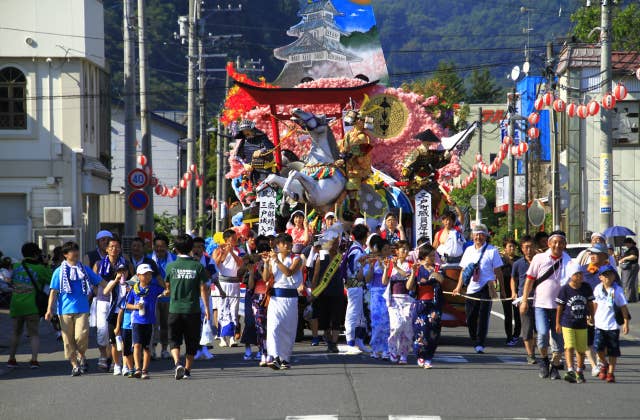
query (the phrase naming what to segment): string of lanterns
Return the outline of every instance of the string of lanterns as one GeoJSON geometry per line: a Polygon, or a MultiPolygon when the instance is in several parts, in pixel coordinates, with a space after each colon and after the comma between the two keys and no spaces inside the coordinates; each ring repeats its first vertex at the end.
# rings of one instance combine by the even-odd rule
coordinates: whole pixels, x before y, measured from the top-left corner
{"type": "MultiPolygon", "coordinates": [[[[627,97],[628,91],[624,84],[618,83],[615,87],[612,92],[606,93],[600,101],[593,99],[585,104],[581,103],[577,104],[574,102],[567,104],[561,99],[555,98],[553,93],[549,91],[537,98],[534,103],[534,107],[536,111],[541,111],[544,107],[552,106],[555,111],[560,113],[565,111],[570,118],[577,117],[581,119],[585,119],[591,116],[597,115],[600,111],[601,107],[607,110],[612,110],[616,105],[617,101],[622,101],[627,97]]],[[[536,124],[539,120],[539,114],[534,111],[529,117],[529,124],[536,124]]],[[[636,74],[640,77],[640,68],[636,74]]],[[[531,138],[536,138],[530,135],[531,138]]]]}
{"type": "Polygon", "coordinates": [[[150,184],[154,189],[155,194],[159,196],[173,198],[177,197],[181,189],[185,190],[191,181],[195,181],[195,184],[198,188],[202,186],[205,178],[198,172],[198,168],[196,164],[191,164],[187,171],[183,175],[177,186],[176,185],[170,186],[161,183],[152,171],[151,167],[147,166],[148,160],[144,154],[137,155],[137,163],[145,172],[150,179],[150,184]]]}

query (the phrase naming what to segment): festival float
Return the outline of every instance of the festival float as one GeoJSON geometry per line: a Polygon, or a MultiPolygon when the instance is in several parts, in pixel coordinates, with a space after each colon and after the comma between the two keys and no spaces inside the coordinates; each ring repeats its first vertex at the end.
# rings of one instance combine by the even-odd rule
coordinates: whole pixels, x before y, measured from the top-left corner
{"type": "MultiPolygon", "coordinates": [[[[286,64],[274,84],[261,80],[256,81],[237,71],[231,62],[227,67],[228,75],[234,83],[226,98],[221,121],[238,140],[229,156],[230,171],[226,174],[244,210],[233,218],[234,225],[257,225],[258,234],[274,234],[278,223],[284,224],[294,210],[303,209],[310,225],[318,228],[323,215],[330,210],[347,226],[357,218],[363,218],[371,231],[377,231],[386,213],[393,212],[397,215],[410,241],[426,236],[431,244],[434,224],[445,206],[455,178],[461,176],[460,157],[467,149],[476,124],[454,133],[453,120],[461,111],[461,107],[447,104],[441,93],[427,98],[416,93],[385,85],[388,77],[371,5],[358,5],[358,21],[349,12],[355,3],[345,0],[325,0],[306,3],[298,13],[302,20],[286,32],[296,41],[273,52],[286,64]]],[[[449,296],[442,322],[446,326],[465,325],[463,298],[449,296]]],[[[455,288],[459,269],[446,269],[445,291],[455,288]]]]}

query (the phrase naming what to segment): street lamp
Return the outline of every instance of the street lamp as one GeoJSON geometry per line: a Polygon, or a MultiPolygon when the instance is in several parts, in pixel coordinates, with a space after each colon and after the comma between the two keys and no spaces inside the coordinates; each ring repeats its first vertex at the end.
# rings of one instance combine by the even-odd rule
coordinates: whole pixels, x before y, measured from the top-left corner
{"type": "MultiPolygon", "coordinates": [[[[177,141],[177,185],[180,189],[180,181],[182,177],[183,169],[183,161],[182,157],[183,153],[183,145],[192,144],[193,140],[189,138],[178,138],[177,141]]],[[[178,233],[180,236],[183,232],[182,214],[183,210],[183,195],[181,192],[178,196],[178,233]]]]}

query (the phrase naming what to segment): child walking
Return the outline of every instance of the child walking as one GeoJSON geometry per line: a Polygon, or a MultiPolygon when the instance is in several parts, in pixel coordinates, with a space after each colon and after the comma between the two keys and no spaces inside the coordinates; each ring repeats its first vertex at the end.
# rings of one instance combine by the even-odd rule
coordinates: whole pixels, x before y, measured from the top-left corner
{"type": "Polygon", "coordinates": [[[599,376],[600,380],[605,380],[609,383],[615,383],[615,370],[617,359],[621,355],[619,345],[620,325],[624,335],[628,334],[630,317],[627,306],[627,302],[622,287],[614,282],[617,278],[617,270],[611,265],[600,267],[599,276],[601,283],[594,288],[595,306],[595,314],[594,318],[595,330],[594,346],[601,366],[599,376]],[[623,319],[617,319],[615,306],[619,308],[623,319]]]}
{"type": "Polygon", "coordinates": [[[416,297],[413,326],[414,330],[414,349],[417,359],[418,366],[429,370],[432,366],[432,360],[437,347],[441,332],[442,307],[444,298],[441,284],[443,277],[435,270],[435,249],[429,245],[424,245],[419,249],[418,256],[419,266],[417,267],[415,279],[410,277],[408,289],[412,290],[415,286],[416,297]]]}
{"type": "Polygon", "coordinates": [[[410,263],[406,260],[410,249],[406,241],[402,240],[397,242],[396,258],[392,260],[385,268],[382,280],[382,284],[388,287],[386,292],[389,296],[389,306],[390,332],[388,344],[390,354],[389,357],[391,363],[406,364],[408,355],[413,337],[412,320],[412,309],[413,299],[409,296],[409,292],[408,288],[413,279],[413,272],[410,263]]]}
{"type": "Polygon", "coordinates": [[[114,331],[117,343],[119,336],[122,344],[123,363],[122,370],[122,375],[130,378],[134,378],[135,369],[134,369],[132,334],[132,327],[131,320],[132,310],[127,308],[127,301],[132,289],[132,287],[136,282],[136,280],[127,280],[127,293],[121,305],[121,310],[118,314],[118,317],[114,331]]]}
{"type": "Polygon", "coordinates": [[[133,353],[135,366],[134,378],[149,379],[148,369],[151,357],[150,346],[155,316],[156,305],[158,297],[168,295],[164,288],[155,283],[151,283],[153,272],[152,268],[147,264],[140,264],[136,271],[139,282],[134,285],[132,291],[128,295],[126,308],[134,311],[132,315],[132,338],[134,349],[133,353]]]}
{"type": "Polygon", "coordinates": [[[385,288],[382,281],[385,266],[388,260],[391,250],[389,243],[378,235],[374,235],[370,240],[369,245],[371,251],[370,258],[367,263],[363,268],[363,275],[370,293],[371,333],[370,346],[372,350],[371,357],[375,359],[389,360],[388,343],[390,331],[389,311],[387,303],[384,296],[385,288]]]}
{"type": "Polygon", "coordinates": [[[269,256],[269,261],[265,266],[263,273],[263,279],[268,279],[273,276],[274,282],[270,292],[270,299],[267,314],[267,350],[270,359],[267,366],[275,370],[290,369],[290,357],[292,353],[297,330],[298,310],[298,289],[302,283],[302,259],[292,253],[293,240],[289,234],[281,234],[276,237],[275,242],[278,252],[270,251],[269,256]]]}
{"type": "Polygon", "coordinates": [[[584,367],[585,353],[588,347],[587,342],[587,323],[592,317],[594,313],[593,300],[593,290],[589,284],[583,281],[583,274],[580,267],[572,262],[568,268],[569,283],[562,286],[556,299],[558,305],[556,315],[556,333],[562,333],[564,342],[567,371],[564,376],[564,380],[571,383],[585,383],[585,378],[583,373],[584,367]],[[573,367],[574,352],[576,359],[575,372],[573,367]]]}

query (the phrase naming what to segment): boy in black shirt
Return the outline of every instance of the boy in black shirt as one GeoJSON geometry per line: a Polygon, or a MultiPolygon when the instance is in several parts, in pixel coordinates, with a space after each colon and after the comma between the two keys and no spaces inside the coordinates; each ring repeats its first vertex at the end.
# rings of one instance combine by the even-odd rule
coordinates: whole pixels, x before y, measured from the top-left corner
{"type": "Polygon", "coordinates": [[[565,346],[565,356],[567,367],[567,372],[564,376],[564,380],[571,383],[584,383],[585,379],[583,374],[585,353],[587,349],[587,321],[592,319],[594,312],[594,298],[592,286],[583,281],[583,274],[579,266],[572,263],[568,268],[570,277],[569,282],[562,287],[556,299],[558,305],[556,315],[556,329],[558,333],[562,333],[565,346]],[[573,369],[574,352],[576,356],[576,373],[573,369]]]}

